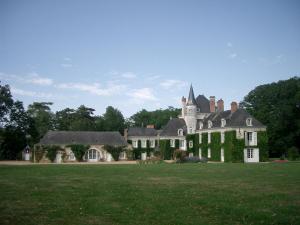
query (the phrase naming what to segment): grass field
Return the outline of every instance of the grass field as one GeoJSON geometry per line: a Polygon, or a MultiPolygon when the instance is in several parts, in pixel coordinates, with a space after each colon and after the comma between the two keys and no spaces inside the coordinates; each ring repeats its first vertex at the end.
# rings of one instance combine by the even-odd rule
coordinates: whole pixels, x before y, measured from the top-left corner
{"type": "Polygon", "coordinates": [[[72,225],[83,224],[215,224],[300,224],[300,163],[270,164],[220,164],[172,164],[150,165],[43,165],[21,166],[0,166],[0,224],[22,224],[26,225],[35,224],[41,225],[46,224],[68,224],[72,225]]]}

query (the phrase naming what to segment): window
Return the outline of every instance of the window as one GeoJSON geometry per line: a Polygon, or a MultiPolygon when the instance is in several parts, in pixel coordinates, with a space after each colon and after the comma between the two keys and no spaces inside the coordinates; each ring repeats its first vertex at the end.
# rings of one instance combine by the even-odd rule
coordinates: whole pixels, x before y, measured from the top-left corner
{"type": "Polygon", "coordinates": [[[253,138],[252,133],[253,132],[247,132],[247,137],[248,143],[251,143],[252,141],[252,136],[253,138]]]}
{"type": "Polygon", "coordinates": [[[211,143],[211,133],[208,133],[208,143],[211,143]]]}
{"type": "Polygon", "coordinates": [[[175,147],[175,141],[176,140],[172,139],[170,141],[170,147],[175,147]]]}
{"type": "Polygon", "coordinates": [[[224,143],[225,139],[225,133],[223,132],[221,132],[221,143],[224,143]]]}
{"type": "Polygon", "coordinates": [[[126,159],[126,152],[121,152],[119,156],[120,159],[126,159]]]}
{"type": "Polygon", "coordinates": [[[212,149],[208,148],[208,158],[211,158],[211,150],[212,149]]]}
{"type": "Polygon", "coordinates": [[[212,128],[213,123],[212,125],[212,121],[209,120],[208,123],[208,128],[212,128]]]}
{"type": "Polygon", "coordinates": [[[147,146],[147,141],[146,140],[142,140],[141,142],[141,146],[142,148],[146,148],[147,146]]]}
{"type": "Polygon", "coordinates": [[[183,130],[182,129],[178,129],[178,136],[183,136],[183,130]]]}
{"type": "Polygon", "coordinates": [[[202,142],[202,135],[203,134],[199,133],[199,144],[203,143],[202,142]]]}
{"type": "Polygon", "coordinates": [[[193,141],[189,141],[189,148],[193,148],[193,141]]]}
{"type": "Polygon", "coordinates": [[[245,144],[248,145],[252,146],[256,146],[257,144],[257,132],[246,132],[245,144]]]}
{"type": "Polygon", "coordinates": [[[153,148],[155,147],[155,140],[150,140],[150,147],[153,148]]]}
{"type": "Polygon", "coordinates": [[[247,157],[248,159],[253,158],[253,149],[247,149],[247,157]]]}
{"type": "Polygon", "coordinates": [[[192,134],[193,132],[193,130],[191,126],[189,129],[189,134],[192,134]]]}
{"type": "Polygon", "coordinates": [[[200,108],[197,108],[197,112],[200,112],[200,108]]]}
{"type": "Polygon", "coordinates": [[[96,159],[97,155],[97,151],[95,149],[91,149],[89,150],[88,151],[88,159],[96,159]]]}
{"type": "Polygon", "coordinates": [[[225,119],[221,119],[221,127],[225,127],[226,124],[226,120],[225,119]]]}
{"type": "Polygon", "coordinates": [[[247,118],[246,121],[246,125],[248,126],[252,126],[252,118],[247,118]]]}
{"type": "Polygon", "coordinates": [[[201,121],[199,121],[199,129],[203,129],[203,122],[201,121]]]}
{"type": "Polygon", "coordinates": [[[69,159],[71,160],[75,160],[75,156],[73,152],[70,152],[69,159]]]}
{"type": "Polygon", "coordinates": [[[132,144],[134,148],[137,148],[138,146],[138,141],[134,140],[133,142],[132,140],[132,144]]]}
{"type": "Polygon", "coordinates": [[[185,147],[184,144],[185,143],[184,140],[179,140],[179,146],[180,148],[184,148],[185,147]]]}

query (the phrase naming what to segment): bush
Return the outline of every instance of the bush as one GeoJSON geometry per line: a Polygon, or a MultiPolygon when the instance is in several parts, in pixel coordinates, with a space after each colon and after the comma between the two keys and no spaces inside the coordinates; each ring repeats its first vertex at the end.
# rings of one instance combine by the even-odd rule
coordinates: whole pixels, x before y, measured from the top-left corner
{"type": "Polygon", "coordinates": [[[288,151],[288,159],[291,160],[296,160],[300,158],[299,150],[298,148],[293,146],[294,147],[289,148],[288,151]]]}
{"type": "Polygon", "coordinates": [[[70,147],[75,157],[78,161],[82,161],[83,160],[83,156],[84,156],[86,152],[90,147],[89,145],[73,144],[66,147],[70,147]]]}
{"type": "Polygon", "coordinates": [[[182,160],[185,156],[186,158],[186,151],[180,150],[181,149],[176,149],[173,154],[173,158],[176,159],[182,160]]]}
{"type": "Polygon", "coordinates": [[[115,161],[118,161],[119,159],[119,157],[120,153],[124,151],[124,146],[117,146],[119,147],[109,145],[105,145],[104,148],[108,152],[110,153],[115,161]]]}
{"type": "Polygon", "coordinates": [[[195,156],[191,157],[183,157],[183,158],[176,161],[178,163],[205,163],[207,162],[207,158],[204,157],[200,159],[199,157],[195,156]]]}
{"type": "Polygon", "coordinates": [[[62,150],[60,146],[53,145],[45,147],[47,152],[46,155],[46,156],[51,162],[55,162],[54,161],[56,157],[57,151],[62,150]]]}

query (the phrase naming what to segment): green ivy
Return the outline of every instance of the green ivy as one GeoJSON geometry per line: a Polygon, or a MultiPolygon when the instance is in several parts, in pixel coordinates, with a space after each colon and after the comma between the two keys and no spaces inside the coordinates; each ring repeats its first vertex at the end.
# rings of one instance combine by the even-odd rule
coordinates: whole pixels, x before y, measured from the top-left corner
{"type": "Polygon", "coordinates": [[[105,145],[104,148],[106,151],[110,153],[115,161],[118,161],[119,159],[120,153],[124,151],[124,146],[117,146],[105,145]]]}
{"type": "Polygon", "coordinates": [[[211,134],[211,142],[208,146],[211,150],[211,158],[209,158],[213,161],[221,161],[221,133],[219,132],[214,132],[212,133],[211,134]]]}
{"type": "MultiPolygon", "coordinates": [[[[199,144],[199,149],[200,147],[202,152],[202,157],[208,158],[208,133],[202,133],[202,142],[203,143],[199,144]]],[[[199,143],[199,141],[197,142],[199,143]]]]}
{"type": "Polygon", "coordinates": [[[226,131],[225,134],[225,141],[223,145],[224,151],[225,162],[243,162],[243,153],[245,146],[245,140],[243,139],[237,139],[236,136],[236,131],[226,131]]]}
{"type": "Polygon", "coordinates": [[[86,152],[90,147],[89,145],[75,144],[71,144],[73,145],[68,145],[65,147],[70,147],[74,155],[78,162],[79,161],[83,161],[83,156],[84,156],[86,152]]]}
{"type": "Polygon", "coordinates": [[[269,154],[268,147],[268,139],[267,132],[265,131],[261,131],[257,132],[258,143],[259,153],[259,157],[260,161],[268,161],[269,156],[268,152],[269,154]]]}
{"type": "Polygon", "coordinates": [[[46,152],[46,156],[51,162],[55,162],[54,161],[56,157],[57,151],[61,150],[63,149],[59,146],[55,145],[51,145],[47,146],[44,146],[44,149],[45,147],[47,154],[46,152]]]}

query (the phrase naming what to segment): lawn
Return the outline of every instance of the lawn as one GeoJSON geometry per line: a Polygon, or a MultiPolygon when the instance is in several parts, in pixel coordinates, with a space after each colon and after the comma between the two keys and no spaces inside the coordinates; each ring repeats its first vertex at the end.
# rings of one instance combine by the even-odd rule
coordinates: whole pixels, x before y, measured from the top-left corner
{"type": "Polygon", "coordinates": [[[300,224],[300,163],[237,164],[225,163],[219,164],[171,164],[149,165],[42,165],[20,166],[0,166],[0,224],[22,224],[26,225],[35,224],[68,224],[72,225],[81,224],[220,224],[300,224]]]}

